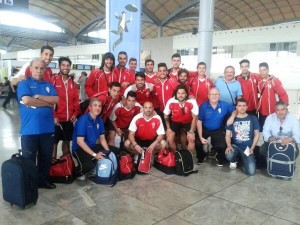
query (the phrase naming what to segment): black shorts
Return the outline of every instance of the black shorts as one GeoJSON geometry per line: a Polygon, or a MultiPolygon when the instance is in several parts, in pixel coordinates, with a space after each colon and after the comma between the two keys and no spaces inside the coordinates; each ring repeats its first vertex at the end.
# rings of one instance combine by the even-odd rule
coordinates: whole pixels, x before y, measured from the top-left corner
{"type": "Polygon", "coordinates": [[[179,131],[182,130],[182,129],[186,131],[184,132],[188,132],[191,128],[191,123],[178,123],[171,121],[170,122],[170,127],[173,132],[177,133],[181,132],[179,131]]]}
{"type": "Polygon", "coordinates": [[[56,145],[60,140],[66,141],[64,140],[70,141],[72,140],[73,130],[74,127],[72,122],[68,121],[66,122],[60,122],[60,126],[55,125],[55,141],[56,145]]]}
{"type": "Polygon", "coordinates": [[[136,139],[137,144],[143,148],[147,148],[157,139],[149,140],[142,140],[136,139]]]}

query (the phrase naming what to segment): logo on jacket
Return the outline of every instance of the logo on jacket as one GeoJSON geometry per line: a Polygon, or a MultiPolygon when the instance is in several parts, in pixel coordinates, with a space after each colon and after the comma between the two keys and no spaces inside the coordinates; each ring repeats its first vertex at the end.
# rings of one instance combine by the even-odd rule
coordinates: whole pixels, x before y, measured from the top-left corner
{"type": "Polygon", "coordinates": [[[50,89],[51,88],[47,87],[46,88],[47,93],[50,93],[50,89]]]}
{"type": "Polygon", "coordinates": [[[153,130],[155,127],[155,122],[151,122],[153,123],[151,125],[153,130]]]}

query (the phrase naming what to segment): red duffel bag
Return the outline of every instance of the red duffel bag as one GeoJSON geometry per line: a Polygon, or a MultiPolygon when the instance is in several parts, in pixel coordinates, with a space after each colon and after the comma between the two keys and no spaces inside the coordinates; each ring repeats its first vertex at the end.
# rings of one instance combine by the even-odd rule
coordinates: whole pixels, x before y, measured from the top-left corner
{"type": "Polygon", "coordinates": [[[51,165],[49,173],[49,178],[51,182],[56,183],[72,183],[75,178],[75,166],[72,157],[70,153],[67,154],[62,156],[56,161],[56,162],[51,165]]]}
{"type": "Polygon", "coordinates": [[[159,151],[156,156],[154,162],[154,167],[159,170],[167,174],[175,174],[176,172],[176,166],[175,159],[175,155],[173,151],[165,150],[166,149],[159,151]]]}

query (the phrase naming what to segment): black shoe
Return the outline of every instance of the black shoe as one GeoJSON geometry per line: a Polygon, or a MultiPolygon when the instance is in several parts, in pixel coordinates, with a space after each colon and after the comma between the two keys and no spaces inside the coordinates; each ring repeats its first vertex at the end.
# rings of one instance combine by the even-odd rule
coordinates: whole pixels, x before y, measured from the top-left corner
{"type": "Polygon", "coordinates": [[[219,167],[223,167],[224,165],[224,160],[218,159],[216,157],[217,166],[219,167]]]}
{"type": "Polygon", "coordinates": [[[202,165],[204,162],[204,160],[205,162],[207,158],[206,155],[203,159],[199,159],[197,163],[197,165],[202,165]]]}
{"type": "Polygon", "coordinates": [[[56,187],[56,185],[52,183],[45,183],[47,184],[39,185],[39,188],[51,189],[55,189],[56,187]]]}
{"type": "Polygon", "coordinates": [[[1,106],[5,109],[7,109],[6,106],[1,106]]]}

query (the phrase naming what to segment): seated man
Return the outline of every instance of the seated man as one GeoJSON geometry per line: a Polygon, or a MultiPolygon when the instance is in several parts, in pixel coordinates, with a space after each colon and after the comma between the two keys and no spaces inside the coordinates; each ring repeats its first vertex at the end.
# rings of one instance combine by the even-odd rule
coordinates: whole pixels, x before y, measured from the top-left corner
{"type": "Polygon", "coordinates": [[[109,118],[112,126],[108,126],[109,132],[108,131],[109,137],[109,142],[108,140],[109,145],[114,146],[116,134],[121,137],[124,137],[124,139],[127,139],[128,135],[128,129],[129,125],[133,118],[135,116],[141,112],[142,110],[142,106],[138,103],[136,101],[136,93],[133,91],[129,91],[124,102],[120,101],[114,108],[109,118]]]}
{"type": "Polygon", "coordinates": [[[217,166],[223,166],[225,157],[226,142],[225,141],[225,121],[231,114],[234,110],[234,106],[226,102],[220,101],[220,94],[217,88],[213,88],[209,90],[208,98],[209,100],[203,103],[200,108],[199,111],[197,126],[198,135],[199,135],[200,142],[196,140],[196,149],[198,161],[198,165],[202,164],[206,159],[206,154],[203,149],[203,145],[208,143],[207,138],[211,136],[211,143],[217,154],[216,158],[217,166]]]}
{"type": "Polygon", "coordinates": [[[105,134],[103,121],[99,115],[100,115],[102,107],[101,101],[97,98],[92,98],[89,103],[89,111],[80,117],[75,124],[73,135],[73,142],[72,151],[74,156],[77,160],[78,164],[77,171],[79,180],[85,180],[85,174],[91,171],[96,166],[97,160],[102,159],[104,154],[99,150],[109,151],[109,148],[105,138],[105,134]]]}
{"type": "MultiPolygon", "coordinates": [[[[280,141],[283,145],[291,143],[300,143],[300,127],[299,120],[294,116],[288,112],[287,105],[284,101],[277,101],[275,105],[275,113],[270,114],[266,119],[264,124],[263,131],[264,144],[260,148],[260,152],[266,159],[267,157],[268,147],[269,143],[275,141],[280,141]]],[[[299,148],[296,144],[296,150],[297,148],[296,157],[299,155],[299,148]]]]}
{"type": "Polygon", "coordinates": [[[129,127],[129,131],[128,140],[126,140],[124,145],[127,150],[131,153],[137,155],[142,153],[143,147],[146,147],[153,154],[165,148],[166,148],[166,142],[164,139],[165,131],[160,117],[154,112],[154,108],[152,102],[145,102],[143,108],[143,112],[135,116],[131,122],[129,127]]]}
{"type": "Polygon", "coordinates": [[[256,169],[254,151],[256,145],[259,139],[259,126],[258,119],[254,115],[250,115],[246,113],[247,109],[247,103],[244,98],[240,98],[237,101],[236,111],[237,109],[237,115],[234,120],[232,125],[226,127],[226,141],[227,147],[225,152],[226,158],[230,163],[230,168],[234,170],[237,166],[237,156],[241,157],[243,162],[245,173],[248,175],[255,175],[256,169]]]}
{"type": "Polygon", "coordinates": [[[182,84],[177,86],[174,92],[174,98],[169,99],[164,110],[164,118],[166,122],[167,132],[167,139],[171,150],[176,151],[176,145],[175,138],[177,132],[178,134],[182,128],[187,134],[188,149],[194,152],[195,148],[195,134],[197,119],[198,111],[198,107],[197,103],[195,99],[189,99],[188,88],[182,84]]]}

